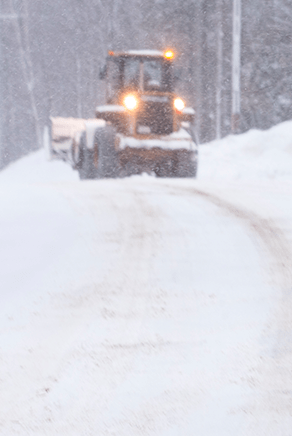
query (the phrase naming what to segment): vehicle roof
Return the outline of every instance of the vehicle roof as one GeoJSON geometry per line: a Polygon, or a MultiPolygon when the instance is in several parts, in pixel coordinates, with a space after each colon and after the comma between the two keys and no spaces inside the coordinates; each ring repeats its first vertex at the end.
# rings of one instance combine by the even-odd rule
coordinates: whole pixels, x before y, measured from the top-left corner
{"type": "Polygon", "coordinates": [[[139,56],[144,57],[142,56],[149,57],[164,57],[164,55],[163,51],[155,50],[127,50],[129,51],[119,52],[109,52],[109,57],[111,56],[116,57],[123,56],[127,57],[130,56],[139,56]]]}
{"type": "Polygon", "coordinates": [[[146,56],[162,56],[164,55],[163,51],[153,50],[128,50],[130,51],[126,51],[125,54],[133,55],[146,56]]]}

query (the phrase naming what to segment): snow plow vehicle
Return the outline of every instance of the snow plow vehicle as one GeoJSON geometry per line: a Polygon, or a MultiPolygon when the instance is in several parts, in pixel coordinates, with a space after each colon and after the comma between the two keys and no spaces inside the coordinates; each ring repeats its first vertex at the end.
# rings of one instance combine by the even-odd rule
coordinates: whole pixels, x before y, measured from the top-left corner
{"type": "Polygon", "coordinates": [[[197,166],[197,146],[192,134],[191,128],[195,113],[192,108],[186,108],[184,101],[174,93],[174,81],[173,67],[174,53],[170,50],[164,52],[152,50],[142,50],[117,53],[109,52],[105,66],[100,73],[100,78],[106,82],[106,105],[96,107],[96,119],[87,120],[73,119],[52,118],[52,150],[56,156],[67,155],[73,166],[79,173],[81,179],[112,177],[125,177],[131,175],[145,173],[154,174],[159,177],[195,177],[197,166]]]}

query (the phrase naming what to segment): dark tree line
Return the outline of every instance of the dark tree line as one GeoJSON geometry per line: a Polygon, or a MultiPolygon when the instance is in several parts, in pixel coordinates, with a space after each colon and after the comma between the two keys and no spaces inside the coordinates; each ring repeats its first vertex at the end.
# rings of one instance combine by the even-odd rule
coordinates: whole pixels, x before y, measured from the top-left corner
{"type": "MultiPolygon", "coordinates": [[[[104,83],[99,81],[98,74],[103,64],[108,50],[174,48],[177,54],[177,67],[180,77],[177,86],[179,92],[196,111],[196,126],[200,142],[212,141],[219,133],[223,137],[231,132],[232,40],[232,0],[93,0],[59,0],[55,2],[40,0],[2,0],[0,14],[0,95],[1,129],[0,167],[24,154],[41,146],[43,130],[50,116],[93,117],[95,106],[104,102],[104,83]]],[[[274,124],[291,118],[291,104],[292,100],[291,75],[292,4],[290,0],[242,0],[241,89],[241,109],[240,131],[252,128],[267,128],[274,124]]]]}

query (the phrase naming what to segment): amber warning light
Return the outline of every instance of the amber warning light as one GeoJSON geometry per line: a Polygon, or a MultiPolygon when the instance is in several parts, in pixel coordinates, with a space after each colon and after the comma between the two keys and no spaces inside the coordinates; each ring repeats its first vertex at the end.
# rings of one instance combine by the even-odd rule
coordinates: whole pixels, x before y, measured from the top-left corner
{"type": "Polygon", "coordinates": [[[164,53],[164,57],[169,60],[173,59],[174,58],[174,54],[173,51],[169,50],[168,50],[164,53]]]}

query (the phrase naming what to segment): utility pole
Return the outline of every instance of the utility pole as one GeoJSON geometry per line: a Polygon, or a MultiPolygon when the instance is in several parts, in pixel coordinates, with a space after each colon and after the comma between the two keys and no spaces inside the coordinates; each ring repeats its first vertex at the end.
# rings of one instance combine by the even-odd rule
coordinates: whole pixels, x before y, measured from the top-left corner
{"type": "Polygon", "coordinates": [[[199,0],[195,3],[194,14],[194,19],[192,29],[192,40],[191,51],[189,57],[189,62],[191,62],[191,74],[194,79],[194,88],[193,86],[194,97],[193,106],[195,110],[195,120],[193,130],[197,144],[199,145],[200,141],[201,131],[200,133],[201,123],[202,86],[201,73],[201,43],[202,39],[201,18],[201,0],[199,0]]]}
{"type": "Polygon", "coordinates": [[[240,82],[241,52],[240,47],[241,49],[241,0],[233,0],[233,48],[232,71],[232,117],[231,124],[233,133],[238,133],[239,129],[240,121],[240,82]]]}
{"type": "Polygon", "coordinates": [[[3,22],[9,20],[13,19],[17,19],[19,17],[15,14],[4,14],[0,9],[0,169],[3,167],[4,163],[4,149],[3,126],[4,103],[4,96],[3,73],[3,55],[2,51],[3,29],[3,22]]]}
{"type": "MultiPolygon", "coordinates": [[[[0,19],[0,169],[2,168],[3,164],[3,132],[2,132],[4,107],[3,102],[3,68],[2,47],[2,22],[1,18],[0,19]]],[[[0,17],[1,17],[1,12],[3,11],[0,11],[0,17]]]]}
{"type": "Polygon", "coordinates": [[[217,12],[216,16],[217,24],[217,68],[216,101],[216,139],[221,139],[221,109],[222,91],[221,93],[222,85],[223,49],[223,34],[222,11],[222,0],[217,0],[217,12]]]}

